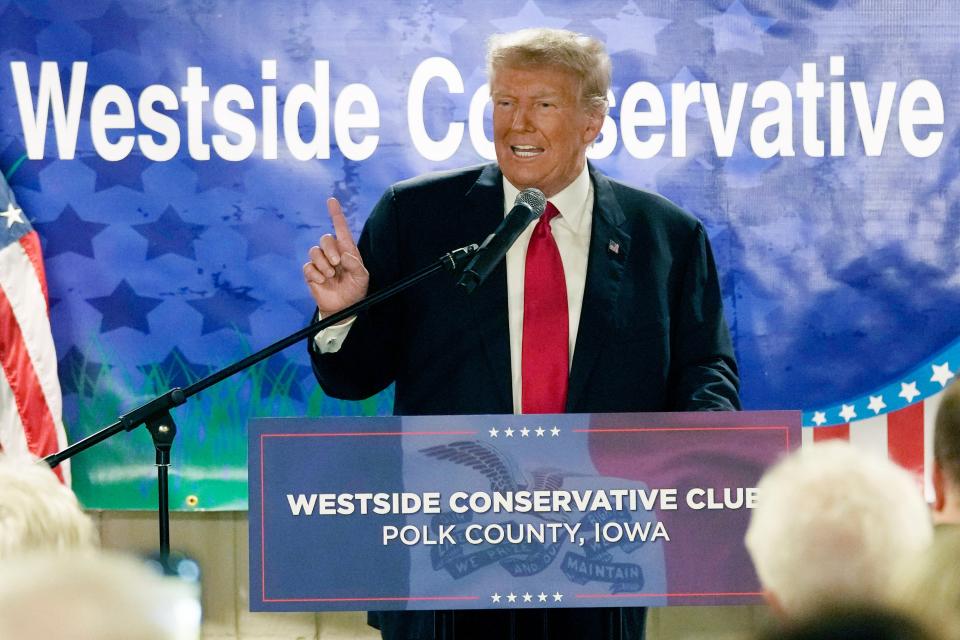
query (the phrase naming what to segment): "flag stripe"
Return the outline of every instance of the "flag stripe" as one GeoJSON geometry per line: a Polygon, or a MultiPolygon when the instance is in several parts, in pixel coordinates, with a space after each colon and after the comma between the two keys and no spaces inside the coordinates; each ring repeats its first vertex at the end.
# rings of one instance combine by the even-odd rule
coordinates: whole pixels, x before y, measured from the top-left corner
{"type": "Polygon", "coordinates": [[[13,390],[10,386],[5,375],[0,375],[0,451],[23,453],[28,452],[29,448],[26,441],[25,432],[18,413],[14,410],[17,405],[13,390]]]}
{"type": "Polygon", "coordinates": [[[923,446],[924,476],[924,492],[928,502],[934,502],[935,494],[932,481],[934,448],[933,444],[935,429],[935,422],[937,413],[941,404],[944,393],[942,391],[934,395],[927,397],[924,402],[923,446]]]}
{"type": "Polygon", "coordinates": [[[0,344],[2,348],[0,356],[0,363],[12,390],[18,415],[23,426],[29,450],[42,457],[57,451],[59,446],[57,439],[53,418],[27,350],[19,324],[14,320],[14,313],[4,287],[0,286],[0,344]]]}
{"type": "Polygon", "coordinates": [[[37,233],[33,231],[22,236],[19,241],[22,248],[34,271],[36,277],[36,281],[40,286],[44,302],[47,307],[47,311],[46,315],[49,316],[49,297],[39,237],[37,233]]]}
{"type": "Polygon", "coordinates": [[[801,447],[808,447],[814,444],[815,441],[814,436],[817,429],[813,427],[801,427],[801,447]]]}
{"type": "Polygon", "coordinates": [[[922,478],[924,473],[924,402],[919,402],[888,414],[888,454],[890,459],[922,478]]]}
{"type": "MultiPolygon", "coordinates": [[[[38,248],[35,231],[25,235],[35,238],[24,243],[13,243],[0,250],[0,363],[15,403],[5,409],[3,418],[5,431],[21,430],[24,434],[28,450],[41,457],[54,453],[66,444],[62,423],[53,417],[60,412],[59,396],[60,390],[56,375],[56,363],[47,314],[46,302],[41,285],[35,277],[36,270],[28,252],[38,248]]],[[[66,469],[57,469],[61,479],[68,478],[66,469]]]]}
{"type": "Polygon", "coordinates": [[[885,416],[876,416],[850,423],[850,443],[857,447],[887,457],[888,453],[888,439],[885,416]]]}
{"type": "Polygon", "coordinates": [[[814,428],[814,442],[820,442],[833,439],[850,440],[850,428],[849,424],[836,425],[814,428]]]}
{"type": "MultiPolygon", "coordinates": [[[[0,268],[15,269],[21,265],[23,274],[29,273],[29,267],[33,270],[34,278],[24,278],[14,287],[6,287],[19,295],[15,298],[11,297],[11,302],[23,335],[26,348],[31,359],[52,417],[59,449],[65,448],[69,444],[62,418],[62,397],[57,368],[56,351],[52,336],[49,315],[48,295],[39,236],[34,230],[20,237],[19,245],[22,253],[17,252],[11,247],[11,262],[7,264],[7,257],[0,257],[0,268]]],[[[64,464],[63,477],[69,478],[69,464],[64,464]]]]}
{"type": "MultiPolygon", "coordinates": [[[[18,243],[11,244],[0,251],[0,286],[4,286],[14,314],[13,318],[19,325],[24,337],[24,343],[37,371],[38,377],[52,413],[60,427],[61,403],[61,393],[57,372],[56,354],[50,327],[45,280],[41,280],[45,269],[35,266],[43,260],[40,253],[39,237],[34,230],[23,236],[18,243]]],[[[62,444],[66,443],[65,435],[62,444]]]]}

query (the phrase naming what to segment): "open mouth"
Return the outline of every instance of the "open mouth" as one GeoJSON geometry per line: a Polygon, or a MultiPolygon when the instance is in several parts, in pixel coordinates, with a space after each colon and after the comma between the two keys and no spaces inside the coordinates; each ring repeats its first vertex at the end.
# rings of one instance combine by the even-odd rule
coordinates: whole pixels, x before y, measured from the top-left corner
{"type": "Polygon", "coordinates": [[[516,157],[521,158],[533,158],[545,152],[543,148],[530,145],[511,145],[511,150],[516,157]]]}

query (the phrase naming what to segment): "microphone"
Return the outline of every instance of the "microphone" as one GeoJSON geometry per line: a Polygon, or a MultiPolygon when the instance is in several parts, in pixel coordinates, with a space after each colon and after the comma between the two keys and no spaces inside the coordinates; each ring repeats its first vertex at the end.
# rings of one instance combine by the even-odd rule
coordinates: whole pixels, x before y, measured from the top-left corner
{"type": "Polygon", "coordinates": [[[540,216],[545,209],[547,201],[543,193],[537,188],[528,188],[520,192],[515,200],[514,206],[494,232],[487,237],[480,247],[479,251],[465,268],[457,284],[469,294],[486,280],[489,275],[505,256],[508,250],[531,221],[540,216]]]}

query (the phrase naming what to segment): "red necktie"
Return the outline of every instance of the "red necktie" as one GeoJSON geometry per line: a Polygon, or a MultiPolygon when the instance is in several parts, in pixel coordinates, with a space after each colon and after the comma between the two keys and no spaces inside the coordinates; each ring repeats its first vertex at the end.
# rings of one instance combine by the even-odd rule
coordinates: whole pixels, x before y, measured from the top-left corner
{"type": "Polygon", "coordinates": [[[551,231],[550,222],[560,212],[550,201],[535,227],[527,249],[525,269],[521,372],[522,386],[522,414],[563,413],[566,401],[568,382],[568,306],[563,266],[558,248],[551,231]]]}

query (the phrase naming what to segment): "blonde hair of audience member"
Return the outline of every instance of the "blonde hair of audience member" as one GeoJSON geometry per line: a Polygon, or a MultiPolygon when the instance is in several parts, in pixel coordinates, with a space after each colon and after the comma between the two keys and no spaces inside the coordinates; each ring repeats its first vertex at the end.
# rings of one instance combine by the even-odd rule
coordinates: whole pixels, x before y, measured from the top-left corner
{"type": "Polygon", "coordinates": [[[938,410],[935,425],[934,446],[933,484],[935,493],[934,516],[937,523],[952,524],[960,524],[960,381],[955,381],[946,390],[938,410]]]}
{"type": "Polygon", "coordinates": [[[581,105],[589,111],[598,111],[604,114],[609,106],[607,97],[612,77],[612,62],[603,44],[594,38],[562,29],[540,28],[528,28],[508,33],[496,34],[489,38],[487,46],[487,70],[491,86],[498,70],[506,68],[517,69],[551,67],[563,69],[571,73],[579,79],[581,105]]]}
{"type": "Polygon", "coordinates": [[[914,557],[929,545],[932,535],[930,516],[917,482],[909,473],[885,458],[857,449],[844,442],[830,442],[796,451],[769,469],[759,483],[759,503],[752,512],[745,543],[771,606],[780,616],[791,617],[804,614],[828,602],[884,603],[889,599],[892,582],[899,563],[914,557]]]}
{"type": "Polygon", "coordinates": [[[929,626],[937,629],[944,640],[960,640],[960,554],[960,528],[953,530],[938,531],[931,546],[918,561],[904,567],[896,588],[896,603],[907,612],[915,616],[929,626]]]}
{"type": "Polygon", "coordinates": [[[91,549],[98,545],[98,536],[92,521],[83,511],[76,497],[69,488],[65,487],[49,467],[29,456],[16,456],[0,454],[0,561],[29,551],[48,550],[91,549]]]}
{"type": "Polygon", "coordinates": [[[92,552],[37,553],[4,562],[0,575],[0,639],[26,640],[193,640],[199,637],[200,621],[200,605],[187,584],[161,576],[136,559],[111,553],[92,552]]]}

